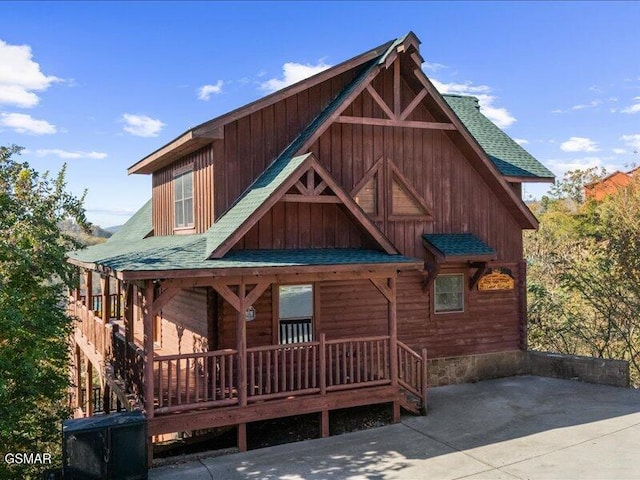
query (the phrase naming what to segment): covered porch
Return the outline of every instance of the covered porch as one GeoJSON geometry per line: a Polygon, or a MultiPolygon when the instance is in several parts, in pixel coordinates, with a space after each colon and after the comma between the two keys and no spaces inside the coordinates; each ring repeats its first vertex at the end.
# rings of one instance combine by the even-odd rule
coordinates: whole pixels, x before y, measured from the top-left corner
{"type": "MultiPolygon", "coordinates": [[[[417,412],[426,405],[426,351],[416,353],[397,340],[397,276],[423,266],[419,262],[383,253],[344,249],[338,252],[315,252],[317,265],[292,264],[294,256],[309,258],[309,252],[291,251],[279,254],[281,260],[288,255],[290,266],[276,266],[277,252],[261,252],[261,267],[221,268],[215,272],[194,270],[162,279],[156,272],[117,272],[125,298],[120,319],[111,311],[97,316],[79,299],[72,299],[81,320],[76,335],[103,356],[110,389],[130,408],[143,408],[149,419],[149,436],[233,425],[238,425],[238,447],[246,449],[246,424],[253,421],[315,412],[321,415],[321,435],[329,434],[329,412],[334,409],[380,403],[392,403],[394,418],[398,419],[401,405],[417,412]],[[234,333],[216,343],[226,348],[202,348],[195,351],[174,353],[157,346],[158,315],[182,292],[210,288],[234,314],[234,333]],[[349,281],[362,286],[366,284],[377,298],[368,301],[385,306],[383,331],[363,330],[358,327],[337,330],[321,320],[320,307],[331,301],[333,289],[320,296],[320,290],[332,285],[338,290],[349,281]],[[270,313],[273,329],[271,344],[253,346],[247,330],[256,314],[254,305],[258,305],[266,292],[300,285],[313,287],[310,294],[316,307],[310,315],[282,318],[277,304],[270,313]],[[141,331],[136,331],[136,315],[140,315],[141,331]]],[[[238,260],[256,253],[230,252],[230,258],[238,260]]],[[[363,297],[360,308],[366,312],[368,299],[363,297]]],[[[347,312],[340,321],[346,324],[351,321],[347,312]]]]}

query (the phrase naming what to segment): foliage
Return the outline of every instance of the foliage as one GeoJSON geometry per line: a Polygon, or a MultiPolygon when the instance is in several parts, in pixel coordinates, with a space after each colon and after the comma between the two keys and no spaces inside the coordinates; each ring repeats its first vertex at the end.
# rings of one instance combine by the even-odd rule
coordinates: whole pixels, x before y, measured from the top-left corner
{"type": "Polygon", "coordinates": [[[637,387],[640,383],[640,186],[636,181],[600,202],[575,203],[575,178],[584,178],[589,174],[573,171],[567,180],[573,187],[560,186],[539,207],[540,229],[536,232],[530,232],[525,237],[525,255],[529,263],[528,292],[530,346],[535,349],[599,357],[624,359],[630,362],[632,381],[637,387]]]}
{"type": "MultiPolygon", "coordinates": [[[[78,199],[65,191],[65,168],[56,176],[51,178],[47,173],[41,175],[27,164],[14,160],[22,148],[16,146],[0,147],[0,442],[3,452],[26,452],[59,454],[60,443],[60,420],[68,416],[66,401],[69,386],[67,365],[69,354],[70,319],[66,316],[64,299],[66,286],[74,283],[75,269],[65,262],[65,252],[78,247],[77,241],[59,230],[59,223],[70,217],[83,226],[87,225],[82,204],[84,197],[78,199]]],[[[0,461],[0,478],[35,478],[37,468],[9,465],[0,461]]]]}

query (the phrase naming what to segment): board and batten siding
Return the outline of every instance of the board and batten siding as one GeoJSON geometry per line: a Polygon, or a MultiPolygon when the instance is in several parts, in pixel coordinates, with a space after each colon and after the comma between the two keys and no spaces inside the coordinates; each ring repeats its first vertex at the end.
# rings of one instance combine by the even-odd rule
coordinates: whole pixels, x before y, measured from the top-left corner
{"type": "Polygon", "coordinates": [[[186,156],[180,160],[165,168],[154,173],[152,183],[153,187],[152,218],[155,236],[170,235],[174,233],[174,185],[173,181],[175,173],[191,166],[193,170],[193,189],[194,223],[195,234],[205,232],[211,226],[214,216],[214,161],[210,147],[204,147],[186,156]]]}
{"type": "Polygon", "coordinates": [[[194,189],[203,188],[194,198],[195,228],[197,234],[206,231],[215,219],[221,216],[238,198],[242,193],[286,147],[328,104],[354,76],[354,71],[348,71],[270,106],[265,107],[242,118],[224,125],[224,140],[218,140],[153,173],[153,223],[155,235],[173,235],[173,171],[194,162],[194,189]],[[198,212],[202,207],[206,213],[198,212]]]}

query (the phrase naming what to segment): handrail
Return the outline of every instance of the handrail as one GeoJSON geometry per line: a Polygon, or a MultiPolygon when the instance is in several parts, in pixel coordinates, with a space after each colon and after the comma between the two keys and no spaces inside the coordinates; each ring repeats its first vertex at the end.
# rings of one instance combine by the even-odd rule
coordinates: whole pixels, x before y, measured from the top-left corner
{"type": "Polygon", "coordinates": [[[420,407],[426,412],[428,379],[427,370],[427,352],[426,348],[422,348],[422,356],[402,342],[398,341],[398,381],[399,385],[420,399],[420,407]]]}

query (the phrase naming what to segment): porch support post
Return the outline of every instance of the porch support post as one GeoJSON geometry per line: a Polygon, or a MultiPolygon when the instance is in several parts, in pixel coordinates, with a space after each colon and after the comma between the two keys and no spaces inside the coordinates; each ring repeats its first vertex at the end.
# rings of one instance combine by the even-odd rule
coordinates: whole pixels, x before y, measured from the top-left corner
{"type": "Polygon", "coordinates": [[[108,384],[105,384],[105,385],[102,390],[103,410],[104,414],[109,414],[111,409],[111,393],[110,388],[108,384]]]}
{"type": "MultiPolygon", "coordinates": [[[[390,277],[388,280],[388,287],[391,293],[388,302],[388,322],[390,349],[390,364],[391,386],[398,388],[398,365],[397,342],[397,308],[396,281],[395,277],[390,277]]],[[[394,422],[398,422],[400,419],[400,408],[399,403],[397,400],[393,402],[393,418],[394,422]]]]}
{"type": "Polygon", "coordinates": [[[143,302],[143,343],[144,365],[144,405],[147,418],[150,419],[154,417],[154,394],[153,361],[153,322],[154,316],[153,305],[154,289],[152,281],[148,280],[145,283],[143,302]]]}
{"type": "Polygon", "coordinates": [[[86,290],[85,303],[88,311],[93,311],[93,304],[92,300],[93,288],[93,272],[90,270],[86,270],[85,277],[86,290]]]}
{"type": "Polygon", "coordinates": [[[74,407],[77,409],[82,408],[82,359],[80,346],[76,344],[75,347],[75,382],[75,396],[74,407]]]}
{"type": "Polygon", "coordinates": [[[110,278],[107,276],[101,276],[100,282],[101,284],[101,294],[102,298],[101,303],[101,317],[104,324],[109,323],[111,316],[110,293],[110,278]]]}
{"type": "Polygon", "coordinates": [[[133,286],[129,281],[126,285],[125,294],[125,309],[124,316],[125,336],[127,344],[133,341],[134,337],[133,332],[134,325],[133,316],[133,312],[134,308],[133,299],[134,291],[133,286]]]}
{"type": "Polygon", "coordinates": [[[78,276],[76,281],[74,287],[73,295],[76,302],[80,299],[81,293],[81,275],[82,271],[79,266],[78,269],[78,276]]]}
{"type": "Polygon", "coordinates": [[[84,416],[90,417],[94,415],[93,406],[93,370],[92,365],[89,359],[87,357],[86,361],[85,382],[86,415],[84,416]]]}
{"type": "MultiPolygon", "coordinates": [[[[246,407],[247,403],[247,354],[246,331],[246,322],[245,318],[246,304],[246,285],[242,282],[238,287],[238,291],[237,295],[239,302],[240,309],[237,314],[237,332],[238,372],[238,399],[240,407],[246,407]]],[[[238,425],[238,447],[240,451],[247,451],[246,423],[242,423],[238,425]]]]}

